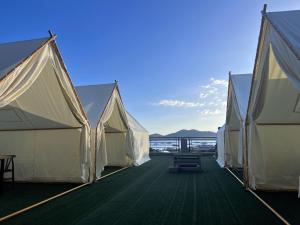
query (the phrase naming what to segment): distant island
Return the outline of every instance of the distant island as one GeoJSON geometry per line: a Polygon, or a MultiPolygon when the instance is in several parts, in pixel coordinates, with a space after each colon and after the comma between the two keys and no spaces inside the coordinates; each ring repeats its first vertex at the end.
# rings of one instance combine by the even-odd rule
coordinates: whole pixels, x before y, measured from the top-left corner
{"type": "Polygon", "coordinates": [[[166,135],[162,135],[157,133],[151,134],[150,137],[216,137],[216,133],[215,132],[207,131],[201,131],[194,129],[189,130],[183,129],[173,133],[171,133],[166,135]]]}

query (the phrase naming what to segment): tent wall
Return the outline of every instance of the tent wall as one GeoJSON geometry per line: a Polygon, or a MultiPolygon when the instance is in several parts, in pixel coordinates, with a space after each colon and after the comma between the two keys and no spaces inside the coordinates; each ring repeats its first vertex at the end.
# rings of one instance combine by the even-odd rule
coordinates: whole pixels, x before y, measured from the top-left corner
{"type": "Polygon", "coordinates": [[[133,153],[134,165],[138,166],[150,160],[149,153],[149,136],[148,132],[132,115],[127,112],[127,116],[131,138],[131,142],[133,153]]]}
{"type": "Polygon", "coordinates": [[[227,130],[226,135],[226,154],[225,152],[226,158],[226,166],[235,168],[239,167],[243,166],[242,165],[239,159],[240,145],[240,132],[238,131],[231,131],[227,130]]]}
{"type": "MultiPolygon", "coordinates": [[[[229,92],[231,96],[229,98],[229,109],[227,112],[226,130],[225,139],[225,153],[226,157],[225,164],[228,167],[234,167],[232,168],[242,167],[242,163],[239,159],[239,155],[241,151],[240,148],[240,142],[244,141],[240,138],[240,129],[242,125],[242,122],[240,118],[239,113],[238,106],[235,100],[235,94],[233,90],[232,90],[229,92]]],[[[230,90],[232,87],[230,84],[229,86],[230,90]]]]}
{"type": "Polygon", "coordinates": [[[293,47],[300,44],[300,39],[299,32],[294,32],[300,29],[299,19],[300,17],[300,11],[294,11],[290,12],[284,12],[264,14],[261,29],[261,35],[255,65],[255,70],[248,110],[247,125],[247,139],[246,160],[248,168],[245,175],[249,182],[249,186],[254,189],[283,190],[294,190],[298,189],[300,166],[299,139],[298,134],[300,131],[300,115],[298,110],[300,87],[300,63],[297,55],[298,49],[293,47]]]}
{"type": "Polygon", "coordinates": [[[38,182],[81,182],[80,141],[81,129],[61,129],[57,130],[38,130],[16,131],[0,131],[0,138],[1,154],[14,154],[18,157],[15,158],[15,177],[17,181],[38,182]]]}
{"type": "Polygon", "coordinates": [[[299,180],[300,168],[299,164],[300,156],[299,145],[300,147],[300,140],[297,134],[300,132],[300,125],[291,125],[287,126],[277,125],[254,125],[249,131],[249,135],[252,138],[248,138],[249,143],[249,181],[252,188],[261,189],[297,189],[299,180]]]}
{"type": "Polygon", "coordinates": [[[149,153],[149,135],[148,133],[138,132],[134,132],[133,130],[132,134],[133,140],[134,158],[134,165],[137,166],[142,164],[150,160],[149,153]]]}
{"type": "Polygon", "coordinates": [[[225,125],[224,125],[218,130],[217,135],[217,150],[218,156],[217,160],[218,164],[222,167],[224,167],[225,163],[225,136],[224,138],[225,132],[225,125]]]}
{"type": "Polygon", "coordinates": [[[231,75],[230,73],[229,78],[228,95],[227,104],[226,121],[225,144],[225,165],[229,167],[239,168],[244,166],[243,165],[245,138],[245,130],[244,128],[246,115],[246,111],[249,97],[252,74],[247,74],[231,75]]]}

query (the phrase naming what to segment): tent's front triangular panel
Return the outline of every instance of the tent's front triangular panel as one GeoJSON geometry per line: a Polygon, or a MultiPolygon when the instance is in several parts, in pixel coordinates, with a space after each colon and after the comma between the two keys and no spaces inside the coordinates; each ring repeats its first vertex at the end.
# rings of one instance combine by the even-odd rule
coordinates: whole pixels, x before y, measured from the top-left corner
{"type": "Polygon", "coordinates": [[[32,129],[45,129],[54,128],[77,127],[81,126],[70,109],[63,94],[54,69],[50,61],[48,61],[38,77],[30,87],[23,94],[10,104],[0,109],[0,130],[9,130],[32,129]]]}
{"type": "MultiPolygon", "coordinates": [[[[88,160],[89,149],[86,144],[89,139],[88,127],[84,115],[80,109],[80,103],[77,101],[75,93],[58,54],[55,43],[48,43],[42,46],[43,41],[33,41],[30,46],[25,51],[22,47],[24,43],[20,46],[20,55],[15,57],[18,66],[13,71],[3,78],[0,84],[0,106],[0,154],[12,154],[16,155],[15,162],[15,179],[19,181],[42,182],[87,182],[89,175],[88,173],[89,169],[88,160]],[[28,58],[19,65],[19,59],[23,60],[24,58],[28,58]],[[32,56],[30,53],[40,47],[32,56]]],[[[16,46],[13,42],[14,50],[14,55],[18,53],[16,46]]],[[[0,52],[1,58],[3,52],[0,52]]]]}

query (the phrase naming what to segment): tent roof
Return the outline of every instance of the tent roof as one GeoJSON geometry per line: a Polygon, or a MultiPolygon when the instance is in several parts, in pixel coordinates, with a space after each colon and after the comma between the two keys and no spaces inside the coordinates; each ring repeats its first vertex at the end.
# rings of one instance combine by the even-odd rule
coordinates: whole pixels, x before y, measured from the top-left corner
{"type": "Polygon", "coordinates": [[[248,103],[250,92],[251,85],[252,79],[252,74],[238,74],[234,75],[231,75],[231,79],[234,92],[235,93],[237,102],[242,119],[244,119],[246,116],[248,103]]]}
{"type": "Polygon", "coordinates": [[[107,104],[111,96],[116,85],[115,83],[110,83],[108,84],[89,85],[83,86],[76,86],[75,88],[81,101],[90,123],[92,127],[96,127],[102,113],[104,111],[107,104]]]}
{"type": "Polygon", "coordinates": [[[293,10],[291,11],[269,12],[265,14],[267,18],[275,29],[287,43],[292,49],[296,54],[298,58],[300,55],[300,10],[293,10]]]}
{"type": "Polygon", "coordinates": [[[45,44],[49,39],[49,37],[45,38],[44,38],[29,40],[13,42],[0,44],[0,79],[2,78],[24,60],[39,48],[45,44]]]}
{"type": "Polygon", "coordinates": [[[126,112],[127,118],[132,129],[133,129],[138,132],[147,133],[149,132],[133,117],[129,112],[126,112]]]}

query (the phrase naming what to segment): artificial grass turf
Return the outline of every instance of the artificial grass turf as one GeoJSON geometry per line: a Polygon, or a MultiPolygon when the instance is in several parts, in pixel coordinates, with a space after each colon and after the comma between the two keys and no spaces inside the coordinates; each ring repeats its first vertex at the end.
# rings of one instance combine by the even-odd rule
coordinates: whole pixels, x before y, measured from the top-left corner
{"type": "Polygon", "coordinates": [[[182,224],[231,224],[247,224],[251,225],[268,224],[282,224],[277,218],[248,192],[244,191],[240,184],[225,170],[220,168],[212,158],[202,158],[203,173],[181,173],[171,174],[166,171],[172,158],[164,156],[153,157],[151,161],[139,167],[129,168],[70,194],[33,210],[4,222],[4,224],[119,224],[141,225],[146,224],[151,225],[168,224],[173,225],[182,224]]]}

